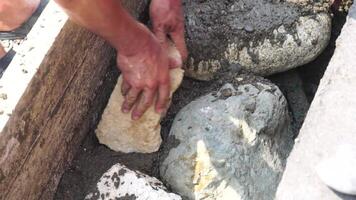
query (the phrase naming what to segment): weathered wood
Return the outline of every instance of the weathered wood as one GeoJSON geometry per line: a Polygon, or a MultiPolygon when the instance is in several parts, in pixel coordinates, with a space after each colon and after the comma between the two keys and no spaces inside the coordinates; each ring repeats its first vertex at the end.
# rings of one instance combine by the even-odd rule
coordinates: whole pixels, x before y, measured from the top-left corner
{"type": "MultiPolygon", "coordinates": [[[[0,94],[7,93],[7,98],[0,101],[0,110],[4,111],[1,120],[0,131],[3,127],[0,137],[0,199],[51,199],[62,174],[72,159],[82,140],[91,128],[95,127],[101,112],[109,96],[106,83],[113,79],[110,74],[111,66],[115,64],[114,51],[105,41],[84,29],[79,27],[68,21],[63,25],[66,19],[60,18],[51,18],[47,16],[61,12],[54,3],[51,1],[29,35],[29,39],[24,43],[24,49],[29,47],[25,43],[37,42],[42,46],[32,46],[30,51],[23,55],[19,54],[5,73],[0,83],[0,94]],[[46,27],[40,22],[49,20],[48,24],[55,23],[56,27],[46,27]],[[46,29],[55,28],[57,33],[46,29]],[[65,20],[57,24],[55,20],[65,20]],[[11,116],[5,117],[10,112],[11,116]],[[39,43],[43,40],[47,43],[39,43]]],[[[139,16],[147,5],[147,1],[135,0],[125,0],[124,4],[132,12],[139,16]]]]}

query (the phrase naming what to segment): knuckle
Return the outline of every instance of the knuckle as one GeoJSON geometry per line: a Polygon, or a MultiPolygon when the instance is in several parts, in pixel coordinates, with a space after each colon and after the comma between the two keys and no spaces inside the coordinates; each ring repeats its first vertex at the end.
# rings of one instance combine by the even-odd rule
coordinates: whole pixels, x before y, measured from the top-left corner
{"type": "Polygon", "coordinates": [[[130,82],[130,85],[133,85],[131,86],[137,89],[141,89],[143,84],[142,83],[142,82],[138,80],[134,80],[130,82]]]}
{"type": "Polygon", "coordinates": [[[149,98],[145,98],[145,99],[142,104],[143,104],[143,107],[147,108],[148,107],[152,104],[153,100],[153,98],[151,97],[149,98]]]}
{"type": "Polygon", "coordinates": [[[157,81],[153,80],[148,80],[147,82],[146,80],[145,87],[146,89],[153,90],[156,88],[158,84],[157,81]]]}
{"type": "Polygon", "coordinates": [[[126,100],[128,104],[129,103],[132,103],[136,100],[136,96],[129,96],[131,95],[127,96],[126,100]]]}
{"type": "Polygon", "coordinates": [[[151,101],[146,101],[144,102],[142,107],[144,108],[142,109],[146,109],[151,105],[151,101]]]}

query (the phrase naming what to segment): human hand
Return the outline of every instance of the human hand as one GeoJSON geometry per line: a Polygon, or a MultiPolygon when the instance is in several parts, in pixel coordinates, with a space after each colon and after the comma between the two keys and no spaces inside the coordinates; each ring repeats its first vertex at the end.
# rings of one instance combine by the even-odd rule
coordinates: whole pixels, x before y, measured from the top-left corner
{"type": "Polygon", "coordinates": [[[153,31],[156,36],[161,43],[167,48],[168,44],[168,37],[169,35],[181,55],[183,62],[187,57],[187,50],[185,40],[184,31],[184,19],[181,0],[152,0],[150,6],[150,16],[152,21],[153,27],[153,31]]]}
{"type": "Polygon", "coordinates": [[[130,55],[126,55],[124,51],[118,52],[117,61],[123,76],[122,93],[125,97],[125,100],[122,106],[122,111],[127,114],[132,108],[132,119],[135,120],[139,119],[148,108],[155,102],[155,106],[156,112],[161,113],[165,111],[169,101],[170,89],[170,81],[169,72],[170,66],[176,62],[171,61],[167,53],[165,48],[161,45],[157,39],[147,28],[142,26],[145,33],[140,36],[140,38],[147,38],[141,43],[142,45],[138,47],[132,53],[132,46],[130,55]],[[156,98],[156,102],[152,101],[156,98]]]}

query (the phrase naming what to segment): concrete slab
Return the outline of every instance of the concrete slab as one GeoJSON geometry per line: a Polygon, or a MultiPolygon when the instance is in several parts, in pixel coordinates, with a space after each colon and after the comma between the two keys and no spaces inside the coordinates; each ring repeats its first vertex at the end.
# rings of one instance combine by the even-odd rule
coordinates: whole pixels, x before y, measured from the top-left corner
{"type": "Polygon", "coordinates": [[[315,166],[328,157],[341,145],[349,144],[356,145],[356,4],[354,4],[349,12],[348,18],[340,36],[337,41],[337,47],[324,76],[321,82],[318,90],[299,135],[294,148],[288,160],[286,169],[276,195],[276,199],[281,200],[355,200],[356,197],[347,196],[336,193],[322,183],[316,173],[315,166]]]}

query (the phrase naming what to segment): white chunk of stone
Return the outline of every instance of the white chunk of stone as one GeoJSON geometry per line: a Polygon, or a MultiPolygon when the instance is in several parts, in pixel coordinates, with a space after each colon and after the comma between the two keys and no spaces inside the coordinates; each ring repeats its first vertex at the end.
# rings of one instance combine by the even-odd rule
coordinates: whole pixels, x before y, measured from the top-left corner
{"type": "MultiPolygon", "coordinates": [[[[97,138],[101,144],[104,144],[114,151],[118,151],[126,153],[134,152],[147,153],[151,153],[158,150],[162,141],[160,133],[161,129],[160,123],[162,116],[155,111],[154,104],[149,108],[139,120],[133,121],[131,118],[131,113],[125,113],[121,112],[121,107],[124,101],[124,97],[121,92],[122,76],[120,76],[117,84],[111,96],[108,104],[103,114],[100,122],[96,131],[97,138]]],[[[181,68],[175,68],[170,71],[171,81],[171,92],[170,97],[171,97],[182,81],[184,72],[181,68]]],[[[176,49],[172,47],[170,50],[170,55],[180,60],[180,55],[176,49]]]]}
{"type": "Polygon", "coordinates": [[[133,171],[120,164],[116,164],[107,171],[103,175],[98,182],[94,191],[88,194],[85,198],[85,200],[105,200],[122,199],[145,200],[181,200],[181,197],[175,194],[168,192],[161,182],[157,179],[136,171],[133,171]]]}
{"type": "Polygon", "coordinates": [[[190,200],[272,200],[283,171],[286,158],[293,144],[293,139],[288,130],[290,123],[287,108],[287,102],[280,90],[274,85],[265,81],[248,84],[243,84],[236,86],[232,84],[225,84],[217,94],[212,93],[197,99],[186,106],[176,116],[170,132],[170,139],[174,140],[177,145],[171,148],[168,155],[164,160],[160,168],[160,173],[165,182],[171,186],[173,191],[190,200]]]}
{"type": "MultiPolygon", "coordinates": [[[[316,168],[320,163],[334,155],[338,147],[347,144],[356,146],[356,95],[355,91],[356,85],[356,67],[355,63],[356,47],[356,4],[354,3],[348,13],[347,19],[337,40],[336,44],[336,48],[322,79],[321,80],[314,98],[303,125],[298,136],[298,141],[295,145],[288,159],[286,168],[276,194],[276,200],[283,200],[355,200],[355,196],[344,195],[336,192],[326,185],[318,174],[316,168]]],[[[347,168],[331,173],[344,173],[343,170],[347,171],[347,168]]],[[[354,157],[350,154],[349,161],[354,157]]],[[[355,164],[353,169],[356,170],[355,164]]],[[[350,178],[352,173],[349,173],[350,178]]]]}

